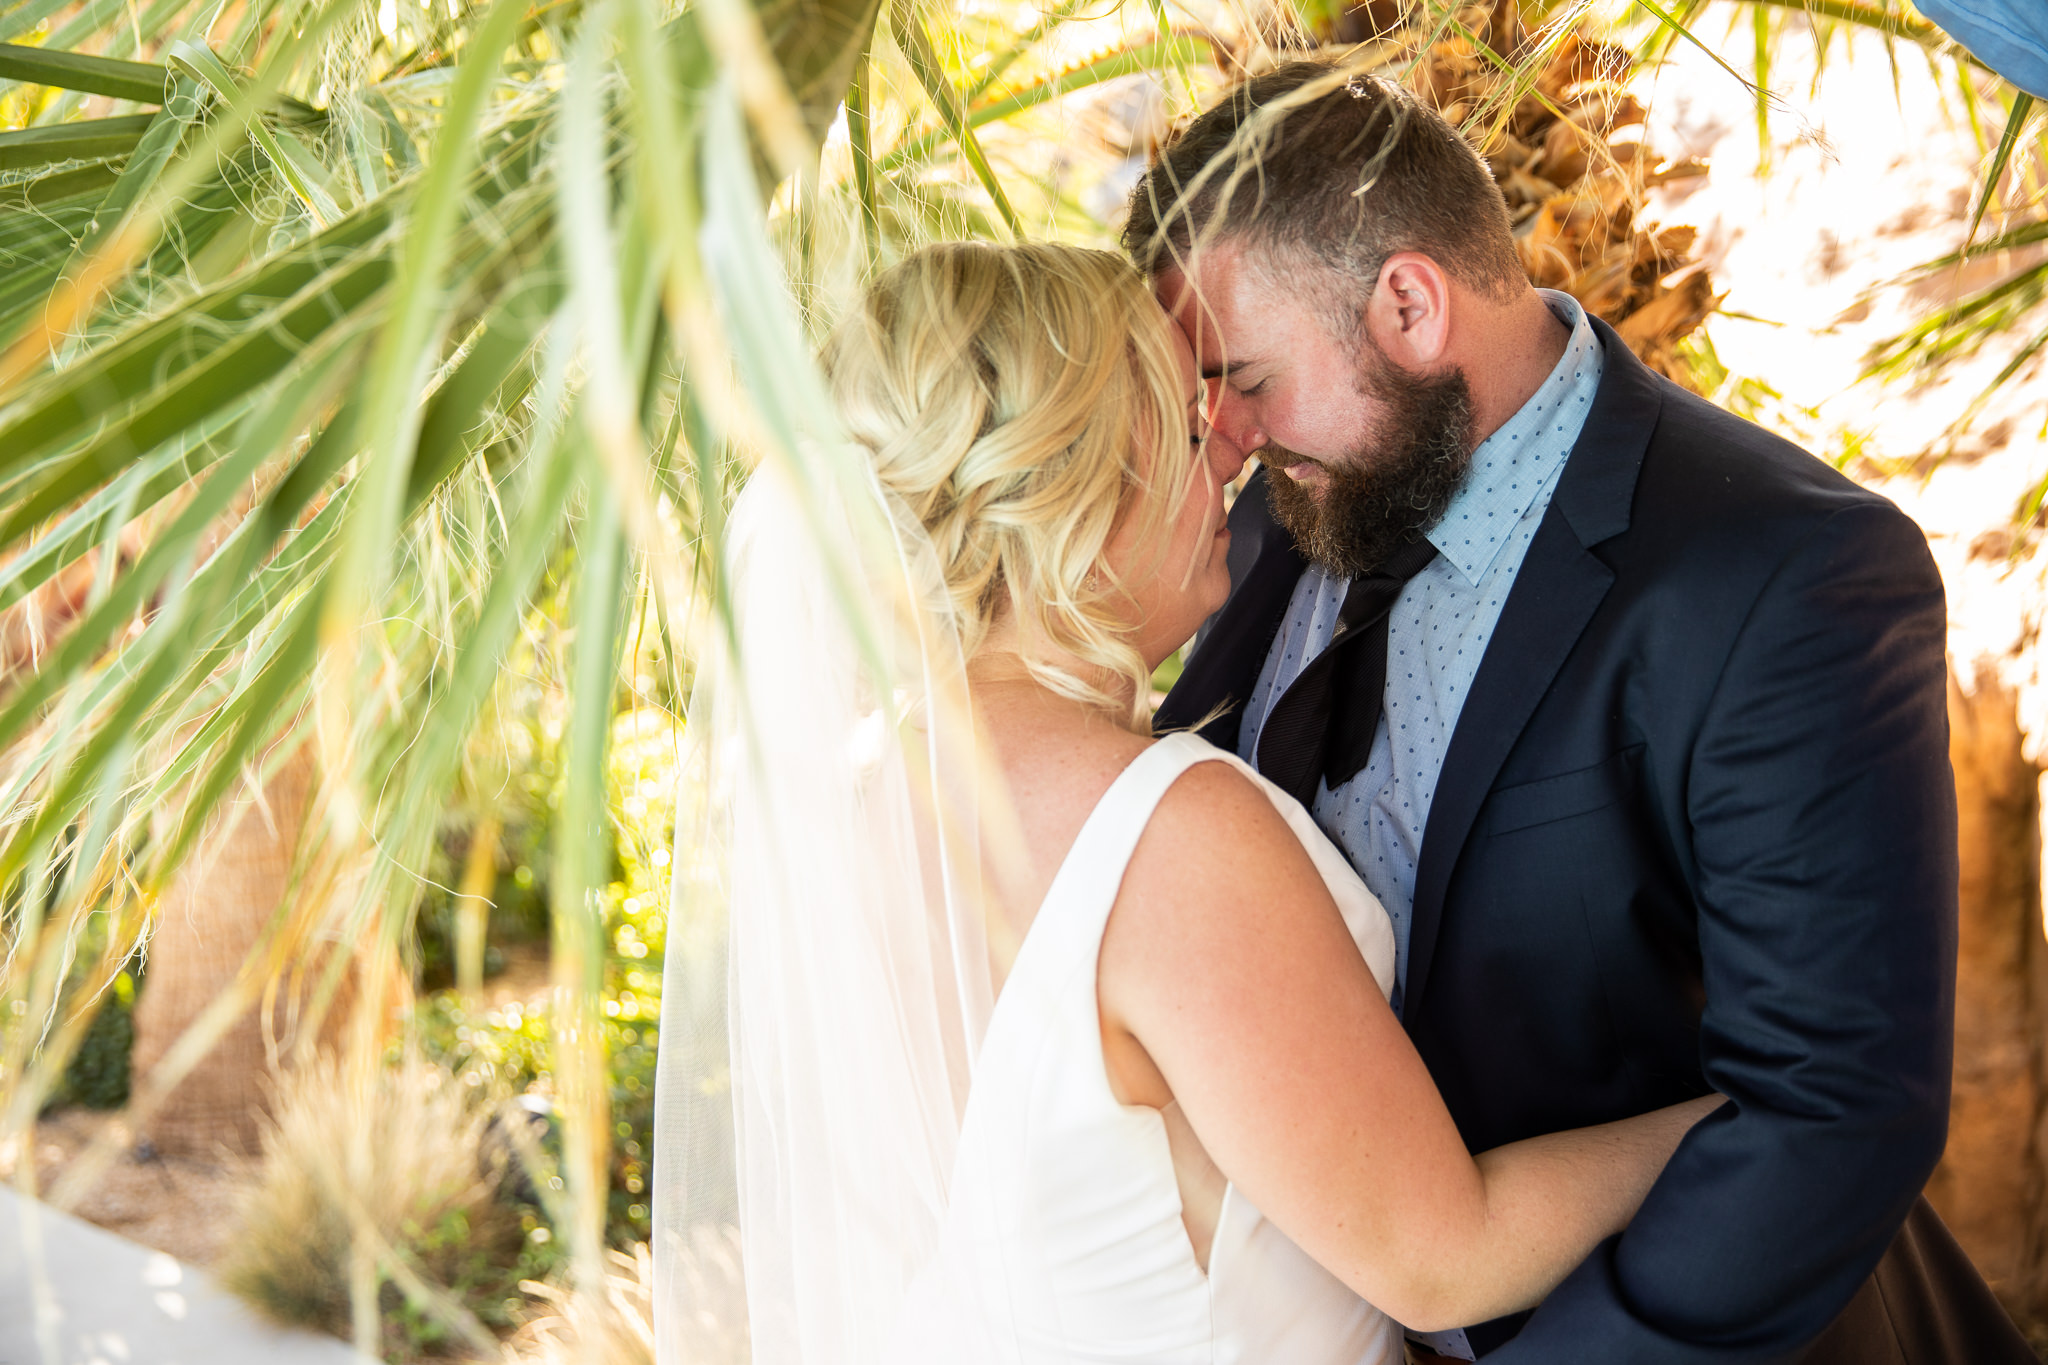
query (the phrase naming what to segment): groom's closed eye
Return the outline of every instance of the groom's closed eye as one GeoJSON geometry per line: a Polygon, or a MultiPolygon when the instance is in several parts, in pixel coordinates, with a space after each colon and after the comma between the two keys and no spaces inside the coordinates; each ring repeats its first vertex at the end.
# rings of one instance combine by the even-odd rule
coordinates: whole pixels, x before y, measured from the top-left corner
{"type": "MultiPolygon", "coordinates": [[[[1265,389],[1270,379],[1270,374],[1259,373],[1263,367],[1256,360],[1225,366],[1218,366],[1202,371],[1204,380],[1214,382],[1239,396],[1248,397],[1257,395],[1265,389]],[[1259,376],[1255,381],[1247,383],[1245,377],[1258,372],[1259,376]]],[[[1212,394],[1212,408],[1216,399],[1222,397],[1219,391],[1212,394]]]]}

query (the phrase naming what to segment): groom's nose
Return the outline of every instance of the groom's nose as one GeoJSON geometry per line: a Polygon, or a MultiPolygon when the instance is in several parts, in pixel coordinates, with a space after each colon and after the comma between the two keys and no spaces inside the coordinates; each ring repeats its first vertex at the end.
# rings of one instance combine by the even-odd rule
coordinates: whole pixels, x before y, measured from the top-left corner
{"type": "Polygon", "coordinates": [[[1219,484],[1228,484],[1236,479],[1247,461],[1247,454],[1230,434],[1211,423],[1203,438],[1203,451],[1213,476],[1219,484]]]}
{"type": "Polygon", "coordinates": [[[1258,429],[1250,404],[1227,383],[1211,379],[1208,406],[1208,419],[1213,430],[1225,436],[1236,449],[1240,459],[1248,458],[1267,443],[1265,432],[1258,429]]]}

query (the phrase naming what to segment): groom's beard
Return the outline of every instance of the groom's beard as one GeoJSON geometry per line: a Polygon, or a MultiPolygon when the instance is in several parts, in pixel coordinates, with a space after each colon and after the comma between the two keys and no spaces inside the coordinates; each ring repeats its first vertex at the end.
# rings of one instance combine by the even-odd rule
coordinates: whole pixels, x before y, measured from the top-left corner
{"type": "Polygon", "coordinates": [[[1398,549],[1421,538],[1438,522],[1464,482],[1471,463],[1473,417],[1469,386],[1461,370],[1421,378],[1398,368],[1370,342],[1359,373],[1359,388],[1381,406],[1377,429],[1340,461],[1314,461],[1324,474],[1314,493],[1281,472],[1304,457],[1271,444],[1257,453],[1271,469],[1268,479],[1270,504],[1277,521],[1291,533],[1302,552],[1333,577],[1356,577],[1376,570],[1398,549]]]}

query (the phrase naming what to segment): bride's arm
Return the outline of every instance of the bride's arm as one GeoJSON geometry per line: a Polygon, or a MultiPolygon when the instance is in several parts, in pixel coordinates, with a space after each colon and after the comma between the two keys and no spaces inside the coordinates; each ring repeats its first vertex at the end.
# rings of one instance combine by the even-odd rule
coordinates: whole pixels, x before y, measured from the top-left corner
{"type": "Polygon", "coordinates": [[[1366,1299],[1412,1329],[1438,1331],[1533,1306],[1602,1240],[1625,1226],[1686,1131],[1718,1101],[1717,1096],[1629,1120],[1519,1142],[1473,1157],[1466,1149],[1424,1065],[1377,989],[1314,866],[1263,793],[1225,763],[1203,763],[1175,783],[1138,846],[1105,934],[1099,980],[1107,1059],[1121,1098],[1132,1103],[1178,1102],[1215,1162],[1271,1220],[1366,1299]]]}

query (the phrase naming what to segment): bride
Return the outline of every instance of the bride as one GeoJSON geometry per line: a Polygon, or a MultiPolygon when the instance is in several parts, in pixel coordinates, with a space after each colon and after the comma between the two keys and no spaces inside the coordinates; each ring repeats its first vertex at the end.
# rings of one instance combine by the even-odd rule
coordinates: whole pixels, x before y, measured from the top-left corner
{"type": "Polygon", "coordinates": [[[1470,1155],[1386,999],[1395,951],[1385,913],[1300,806],[1235,758],[1188,734],[1149,734],[1149,676],[1226,597],[1224,489],[1244,460],[1202,422],[1202,390],[1185,342],[1129,266],[1107,252],[947,243],[885,272],[824,352],[848,449],[796,481],[764,468],[739,499],[727,543],[732,629],[709,660],[690,722],[707,748],[729,926],[729,970],[721,984],[670,952],[659,1087],[656,1175],[657,1326],[663,1362],[700,1362],[722,1328],[697,1223],[738,1213],[752,1359],[762,1362],[1288,1362],[1363,1365],[1402,1361],[1401,1327],[1436,1331],[1532,1307],[1601,1240],[1622,1228],[1707,1100],[1470,1155]],[[718,1061],[687,1045],[691,1022],[730,1025],[730,1097],[718,1061]]]}

